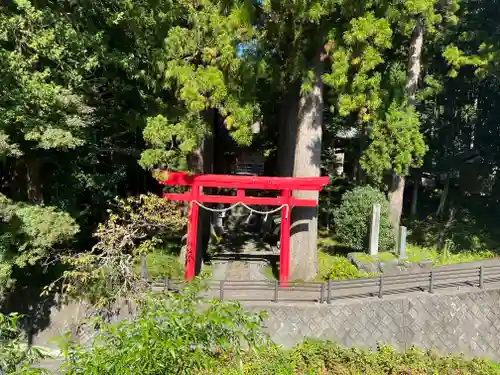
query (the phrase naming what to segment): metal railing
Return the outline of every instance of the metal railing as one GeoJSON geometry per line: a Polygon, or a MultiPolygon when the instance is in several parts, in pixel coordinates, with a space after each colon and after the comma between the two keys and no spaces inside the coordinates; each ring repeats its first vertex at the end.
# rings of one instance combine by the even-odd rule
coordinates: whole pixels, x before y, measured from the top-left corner
{"type": "MultiPolygon", "coordinates": [[[[288,282],[286,286],[277,281],[219,280],[206,280],[203,295],[209,298],[217,298],[223,300],[231,300],[261,302],[309,302],[330,303],[334,300],[352,298],[384,298],[385,296],[423,292],[433,293],[437,290],[442,290],[459,287],[473,287],[482,289],[488,284],[500,282],[500,265],[493,265],[456,269],[434,270],[427,272],[391,275],[345,280],[331,280],[327,282],[288,282]]],[[[186,280],[165,278],[161,280],[153,280],[149,282],[154,290],[181,291],[187,284],[186,280]]]]}

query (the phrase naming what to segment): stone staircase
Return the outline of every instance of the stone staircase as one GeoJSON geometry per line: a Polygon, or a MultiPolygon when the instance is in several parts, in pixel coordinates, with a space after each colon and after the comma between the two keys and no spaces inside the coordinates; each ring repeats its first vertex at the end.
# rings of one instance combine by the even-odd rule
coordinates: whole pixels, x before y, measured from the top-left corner
{"type": "Polygon", "coordinates": [[[214,280],[246,280],[251,281],[268,280],[263,270],[272,263],[272,259],[278,255],[272,247],[262,248],[262,244],[258,243],[255,239],[249,239],[239,247],[237,252],[226,248],[212,257],[212,276],[214,280]]]}

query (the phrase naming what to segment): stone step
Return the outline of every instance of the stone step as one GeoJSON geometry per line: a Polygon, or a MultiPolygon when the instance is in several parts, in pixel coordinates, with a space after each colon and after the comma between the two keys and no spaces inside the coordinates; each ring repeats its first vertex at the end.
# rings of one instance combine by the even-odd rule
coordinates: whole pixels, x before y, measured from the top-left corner
{"type": "Polygon", "coordinates": [[[251,252],[237,253],[222,253],[212,256],[212,262],[216,262],[225,261],[223,262],[232,261],[252,261],[252,260],[256,261],[269,260],[279,256],[279,251],[249,251],[251,252]]]}

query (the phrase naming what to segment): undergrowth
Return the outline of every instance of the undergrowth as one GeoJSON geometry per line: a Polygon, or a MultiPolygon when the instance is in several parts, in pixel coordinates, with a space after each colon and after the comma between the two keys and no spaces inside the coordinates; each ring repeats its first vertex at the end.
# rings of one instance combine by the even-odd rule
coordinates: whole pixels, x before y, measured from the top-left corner
{"type": "MultiPolygon", "coordinates": [[[[354,253],[326,233],[322,231],[321,236],[318,240],[318,275],[315,281],[351,279],[370,276],[374,276],[374,274],[368,274],[358,270],[347,258],[347,253],[354,253]]],[[[429,261],[436,266],[441,266],[459,263],[479,261],[493,258],[499,256],[494,251],[478,249],[473,251],[457,251],[452,245],[446,246],[440,252],[436,248],[420,246],[409,243],[406,249],[407,257],[406,261],[414,263],[425,261],[429,261]]],[[[377,257],[373,257],[368,254],[358,252],[354,254],[358,261],[371,262],[376,261],[389,262],[397,259],[397,256],[391,252],[380,252],[377,257]]]]}
{"type": "Polygon", "coordinates": [[[348,349],[329,342],[307,341],[289,351],[274,347],[254,352],[243,358],[243,372],[228,363],[215,371],[200,372],[204,374],[237,375],[241,374],[250,375],[266,375],[270,374],[285,375],[415,375],[492,375],[500,374],[500,365],[481,359],[467,360],[461,357],[440,357],[432,353],[411,348],[405,353],[396,352],[390,346],[381,346],[375,351],[367,351],[356,349],[348,349]]]}

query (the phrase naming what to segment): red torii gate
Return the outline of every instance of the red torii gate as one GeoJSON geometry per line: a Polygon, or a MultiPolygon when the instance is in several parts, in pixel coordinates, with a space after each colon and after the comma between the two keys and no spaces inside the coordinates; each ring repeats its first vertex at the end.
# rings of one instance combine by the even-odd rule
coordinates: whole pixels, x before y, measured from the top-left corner
{"type": "Polygon", "coordinates": [[[320,191],[329,181],[328,177],[297,178],[230,175],[216,175],[212,174],[202,175],[192,175],[182,172],[167,172],[167,179],[158,180],[161,184],[183,186],[189,187],[189,191],[182,193],[164,193],[164,199],[190,202],[188,221],[187,248],[185,275],[185,279],[192,279],[195,275],[195,269],[199,204],[207,203],[230,204],[242,203],[246,205],[258,205],[281,206],[280,255],[280,281],[285,286],[289,278],[290,250],[290,233],[291,211],[294,206],[314,207],[318,205],[317,199],[297,199],[290,194],[295,190],[320,191]],[[206,195],[201,192],[201,187],[236,189],[236,196],[206,195]],[[281,191],[281,195],[274,197],[260,197],[246,196],[245,190],[268,190],[281,191]]]}

